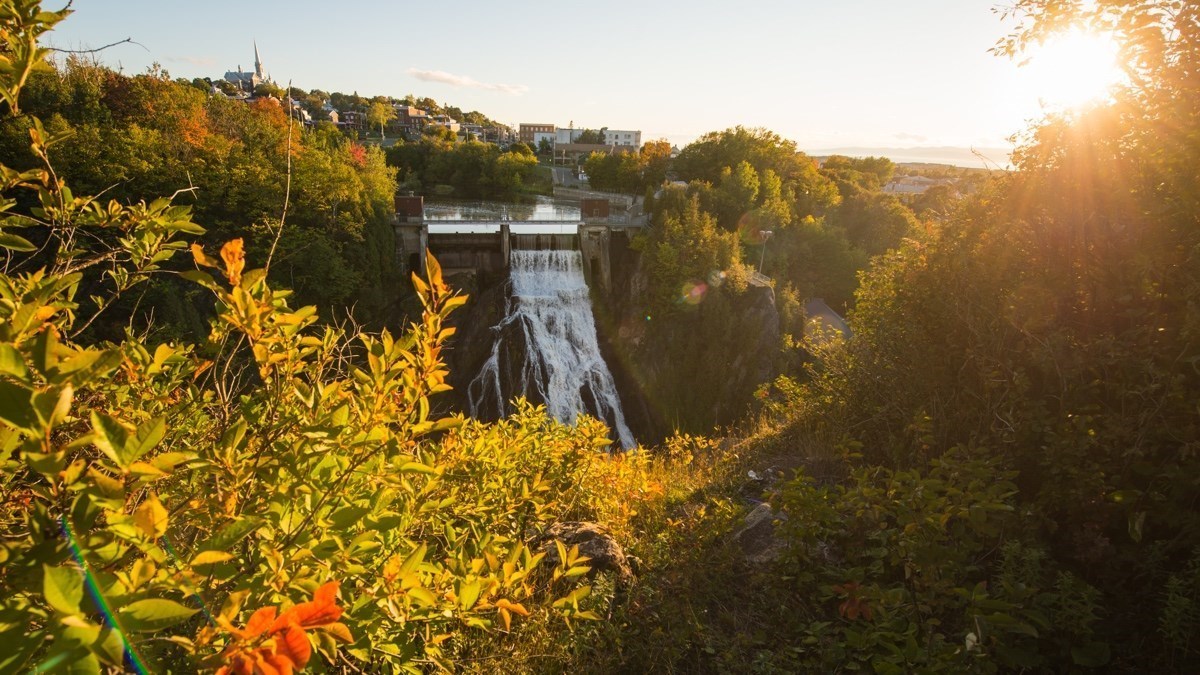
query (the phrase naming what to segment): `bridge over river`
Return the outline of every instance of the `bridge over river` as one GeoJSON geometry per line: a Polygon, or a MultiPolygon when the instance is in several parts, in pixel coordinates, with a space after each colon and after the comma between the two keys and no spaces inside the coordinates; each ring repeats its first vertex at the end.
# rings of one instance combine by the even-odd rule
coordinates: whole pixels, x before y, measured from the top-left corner
{"type": "Polygon", "coordinates": [[[644,219],[623,214],[611,214],[607,199],[585,199],[580,202],[579,217],[535,218],[524,220],[510,219],[506,212],[497,218],[482,218],[473,213],[446,215],[427,212],[422,197],[397,196],[396,201],[396,257],[404,272],[424,269],[425,251],[430,251],[439,261],[447,277],[460,274],[491,278],[508,273],[512,250],[581,250],[587,282],[605,289],[611,288],[611,244],[613,235],[627,237],[644,225],[644,219]]]}

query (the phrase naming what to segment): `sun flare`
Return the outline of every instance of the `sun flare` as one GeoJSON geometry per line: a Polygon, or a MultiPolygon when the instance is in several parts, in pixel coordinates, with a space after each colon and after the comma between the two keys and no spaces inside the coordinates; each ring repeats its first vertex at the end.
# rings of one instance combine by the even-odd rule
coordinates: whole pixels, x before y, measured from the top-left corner
{"type": "Polygon", "coordinates": [[[1118,58],[1119,51],[1116,43],[1109,37],[1079,30],[1075,30],[1052,38],[1031,53],[1028,61],[1021,69],[1021,80],[1031,93],[1037,97],[1043,106],[1053,108],[1075,108],[1106,97],[1114,85],[1121,81],[1123,75],[1118,58]]]}

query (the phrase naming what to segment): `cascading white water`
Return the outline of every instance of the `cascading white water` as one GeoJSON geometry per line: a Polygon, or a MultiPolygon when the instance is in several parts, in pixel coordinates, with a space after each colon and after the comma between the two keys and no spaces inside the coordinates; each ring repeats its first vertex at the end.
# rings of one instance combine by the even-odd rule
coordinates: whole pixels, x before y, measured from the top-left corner
{"type": "Polygon", "coordinates": [[[468,404],[472,416],[486,416],[490,410],[502,415],[510,413],[508,401],[518,396],[544,403],[552,417],[571,425],[581,411],[605,421],[613,431],[622,447],[633,448],[637,444],[626,424],[612,375],[600,353],[588,289],[583,273],[581,252],[572,250],[546,251],[514,250],[510,260],[511,293],[504,318],[493,330],[496,335],[489,358],[468,389],[468,404]]]}

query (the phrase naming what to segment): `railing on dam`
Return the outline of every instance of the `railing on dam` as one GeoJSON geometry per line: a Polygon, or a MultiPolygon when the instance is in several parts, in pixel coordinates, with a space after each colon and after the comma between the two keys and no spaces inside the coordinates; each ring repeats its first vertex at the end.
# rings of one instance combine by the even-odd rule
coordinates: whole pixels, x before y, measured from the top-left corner
{"type": "Polygon", "coordinates": [[[506,224],[512,234],[576,234],[581,224],[580,220],[485,221],[484,221],[426,219],[425,224],[430,235],[454,234],[498,234],[506,224]]]}

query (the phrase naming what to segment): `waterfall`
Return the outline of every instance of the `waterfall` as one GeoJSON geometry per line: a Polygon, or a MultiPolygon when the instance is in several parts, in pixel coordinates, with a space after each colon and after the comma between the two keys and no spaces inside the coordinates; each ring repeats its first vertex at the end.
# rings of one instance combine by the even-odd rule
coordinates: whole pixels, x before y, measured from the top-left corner
{"type": "Polygon", "coordinates": [[[521,395],[535,403],[544,403],[553,418],[572,425],[578,413],[584,412],[606,422],[623,448],[631,449],[637,445],[626,424],[612,375],[600,354],[588,288],[583,274],[581,253],[575,250],[539,251],[513,250],[510,262],[511,291],[503,321],[492,329],[495,335],[489,358],[468,388],[468,403],[471,416],[479,418],[498,417],[511,413],[509,401],[521,395]]]}

